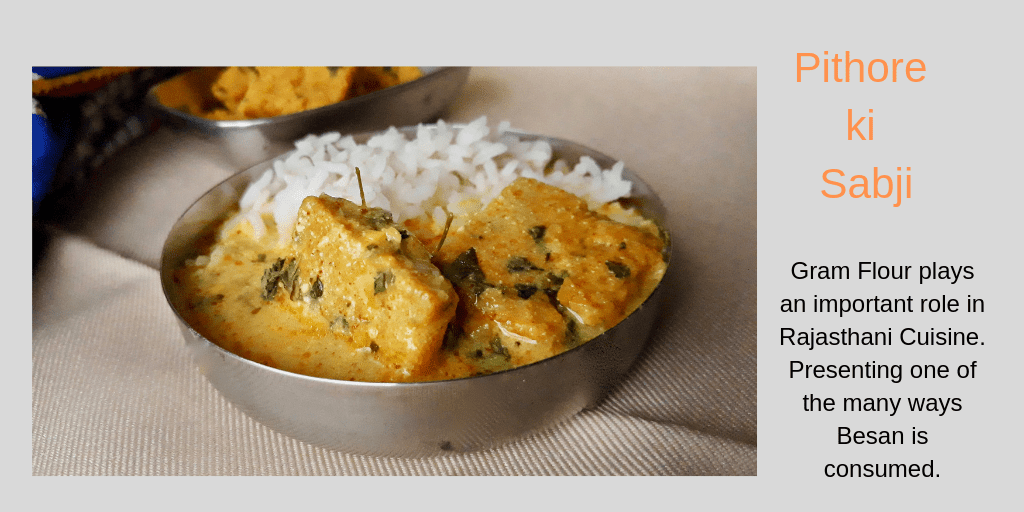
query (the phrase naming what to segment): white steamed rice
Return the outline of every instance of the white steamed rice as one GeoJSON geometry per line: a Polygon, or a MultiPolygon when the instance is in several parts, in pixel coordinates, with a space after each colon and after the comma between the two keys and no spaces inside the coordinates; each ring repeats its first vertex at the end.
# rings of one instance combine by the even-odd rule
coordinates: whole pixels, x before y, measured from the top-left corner
{"type": "Polygon", "coordinates": [[[552,158],[552,147],[545,141],[524,141],[509,132],[509,122],[502,122],[492,129],[483,116],[460,128],[439,121],[436,125],[419,125],[412,141],[393,127],[358,145],[351,136],[342,137],[338,132],[307,136],[295,143],[296,151],[277,161],[245,190],[239,201],[239,213],[224,226],[228,230],[240,222],[250,222],[257,238],[267,233],[263,214],[273,215],[282,243],[289,239],[302,201],[305,197],[326,194],[359,203],[361,199],[354,168],[359,167],[367,204],[390,211],[397,222],[427,214],[437,226],[443,225],[448,211],[455,215],[454,227],[459,227],[459,218],[484,207],[517,177],[530,177],[572,193],[586,200],[591,208],[630,195],[631,183],[622,177],[624,165],[621,161],[604,171],[591,157],[583,156],[575,166],[560,160],[554,163],[552,172],[543,173],[552,158]]]}

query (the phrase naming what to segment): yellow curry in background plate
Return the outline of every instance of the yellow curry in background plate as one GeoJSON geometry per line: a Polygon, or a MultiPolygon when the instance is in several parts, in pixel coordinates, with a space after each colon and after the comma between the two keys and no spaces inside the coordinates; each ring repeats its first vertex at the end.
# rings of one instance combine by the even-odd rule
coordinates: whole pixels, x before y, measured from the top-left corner
{"type": "Polygon", "coordinates": [[[242,357],[286,371],[327,378],[382,382],[401,382],[453,379],[501,371],[545,359],[590,340],[624,319],[648,297],[665,273],[664,241],[656,224],[613,202],[594,212],[575,195],[528,178],[520,178],[443,240],[436,227],[415,219],[396,225],[388,212],[325,196],[305,198],[291,242],[280,244],[277,233],[269,232],[258,241],[248,223],[240,223],[218,236],[202,254],[176,270],[174,300],[187,321],[207,339],[242,357]]]}
{"type": "Polygon", "coordinates": [[[197,116],[215,120],[238,120],[263,118],[295,113],[325,106],[420,78],[423,74],[418,67],[229,67],[225,68],[200,68],[181,75],[156,88],[158,99],[162,104],[197,116]]]}

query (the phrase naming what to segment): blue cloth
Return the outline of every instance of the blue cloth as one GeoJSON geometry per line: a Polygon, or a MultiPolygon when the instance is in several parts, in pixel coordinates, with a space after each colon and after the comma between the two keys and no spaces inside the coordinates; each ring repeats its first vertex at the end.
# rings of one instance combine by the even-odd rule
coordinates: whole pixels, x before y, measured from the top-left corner
{"type": "Polygon", "coordinates": [[[41,201],[48,190],[53,178],[56,166],[62,155],[66,141],[67,133],[60,133],[53,128],[47,118],[34,112],[32,118],[33,173],[32,186],[33,215],[37,212],[41,201]]]}
{"type": "Polygon", "coordinates": [[[33,67],[32,69],[33,73],[39,74],[41,77],[49,79],[72,74],[94,68],[88,67],[33,67]]]}
{"type": "MultiPolygon", "coordinates": [[[[69,129],[45,115],[41,115],[37,112],[33,112],[32,119],[33,173],[32,185],[33,215],[38,211],[41,201],[47,192],[53,179],[56,167],[62,157],[69,135],[69,129]]],[[[54,78],[80,72],[92,68],[88,67],[32,67],[33,72],[45,78],[54,78]]]]}

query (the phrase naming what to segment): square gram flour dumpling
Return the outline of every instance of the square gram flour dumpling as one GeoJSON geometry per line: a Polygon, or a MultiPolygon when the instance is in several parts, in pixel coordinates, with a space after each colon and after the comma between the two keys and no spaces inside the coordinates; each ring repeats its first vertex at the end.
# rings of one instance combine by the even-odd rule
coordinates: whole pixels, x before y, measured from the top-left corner
{"type": "Polygon", "coordinates": [[[638,226],[624,224],[589,209],[586,202],[573,194],[529,178],[518,178],[449,237],[435,258],[459,291],[463,334],[461,349],[505,355],[515,367],[550,357],[591,339],[620,322],[641,304],[665,274],[666,265],[662,253],[664,245],[655,224],[637,216],[638,226]]]}
{"type": "Polygon", "coordinates": [[[310,284],[312,295],[332,327],[350,335],[356,348],[367,348],[376,354],[376,359],[402,378],[423,375],[436,365],[448,325],[455,315],[458,297],[451,285],[431,262],[429,253],[419,241],[393,222],[389,213],[379,208],[365,208],[343,199],[323,195],[303,200],[295,228],[294,245],[302,282],[310,284]]]}

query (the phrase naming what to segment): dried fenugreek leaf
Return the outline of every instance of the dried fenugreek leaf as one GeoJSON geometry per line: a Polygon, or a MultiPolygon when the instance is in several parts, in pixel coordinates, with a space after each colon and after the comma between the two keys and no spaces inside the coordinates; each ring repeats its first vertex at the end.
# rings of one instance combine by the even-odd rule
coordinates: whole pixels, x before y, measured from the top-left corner
{"type": "Polygon", "coordinates": [[[532,295],[538,291],[538,288],[534,285],[522,283],[518,283],[514,285],[514,287],[518,296],[522,299],[529,299],[532,295]]]}
{"type": "Polygon", "coordinates": [[[350,334],[350,328],[349,323],[346,317],[342,315],[339,315],[332,320],[329,326],[331,330],[339,329],[346,334],[350,334]]]}
{"type": "Polygon", "coordinates": [[[380,230],[393,224],[392,214],[385,210],[378,208],[370,208],[363,216],[372,229],[376,230],[380,230]]]}
{"type": "Polygon", "coordinates": [[[299,271],[298,262],[294,259],[290,259],[287,266],[282,273],[281,283],[285,290],[289,292],[289,298],[292,300],[301,300],[301,290],[299,284],[299,271]]]}
{"type": "Polygon", "coordinates": [[[557,290],[563,284],[565,276],[557,275],[549,272],[546,276],[550,284],[549,288],[555,289],[557,290]]]}
{"type": "Polygon", "coordinates": [[[261,297],[267,301],[273,300],[277,293],[278,286],[285,264],[285,259],[277,259],[264,273],[261,279],[261,297]]]}
{"type": "Polygon", "coordinates": [[[314,299],[318,299],[322,297],[324,291],[324,287],[319,275],[311,286],[310,291],[310,296],[314,299]]]}
{"type": "Polygon", "coordinates": [[[543,288],[542,286],[544,292],[548,297],[550,301],[556,308],[561,307],[557,300],[557,296],[565,277],[550,272],[544,277],[543,288]]]}
{"type": "Polygon", "coordinates": [[[455,321],[448,323],[444,336],[442,344],[442,350],[454,350],[458,343],[459,333],[461,329],[455,321]]]}
{"type": "Polygon", "coordinates": [[[508,260],[506,267],[509,272],[520,272],[542,270],[543,269],[532,264],[527,258],[520,256],[514,256],[508,260]]]}
{"type": "Polygon", "coordinates": [[[503,357],[507,360],[511,358],[510,354],[507,350],[502,344],[499,338],[495,337],[490,341],[490,347],[494,355],[497,355],[503,357]]]}
{"type": "Polygon", "coordinates": [[[374,295],[386,292],[388,288],[394,281],[394,274],[390,270],[386,270],[377,274],[374,280],[374,295]]]}
{"type": "Polygon", "coordinates": [[[569,319],[567,322],[565,339],[564,343],[569,348],[577,346],[581,341],[581,337],[578,325],[574,319],[569,319]]]}
{"type": "Polygon", "coordinates": [[[606,266],[610,270],[614,276],[618,278],[623,279],[630,276],[630,268],[622,263],[611,261],[606,261],[606,266]]]}
{"type": "Polygon", "coordinates": [[[542,225],[531,227],[528,231],[530,235],[535,242],[540,242],[543,238],[546,231],[546,226],[542,225]]]}
{"type": "Polygon", "coordinates": [[[480,295],[489,285],[485,281],[485,277],[478,260],[476,253],[475,248],[471,247],[460,255],[453,261],[443,266],[442,273],[446,278],[458,287],[469,290],[473,295],[480,295]]]}

